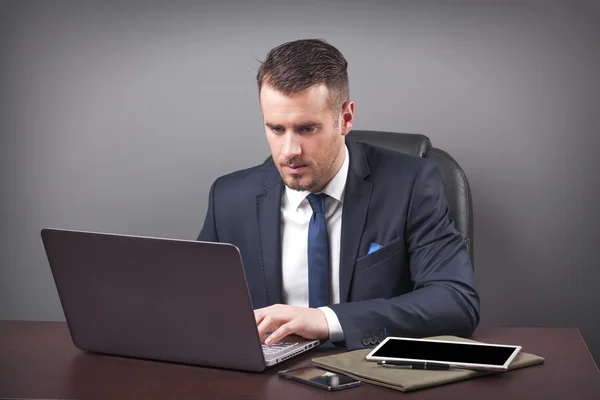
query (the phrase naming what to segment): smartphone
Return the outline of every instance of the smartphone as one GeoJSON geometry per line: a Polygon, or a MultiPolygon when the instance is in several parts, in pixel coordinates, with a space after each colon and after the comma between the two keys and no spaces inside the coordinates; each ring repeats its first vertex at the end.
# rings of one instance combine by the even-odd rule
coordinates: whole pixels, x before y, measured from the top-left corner
{"type": "Polygon", "coordinates": [[[338,373],[328,371],[314,367],[301,367],[301,368],[279,371],[278,374],[281,377],[302,383],[322,389],[330,391],[335,391],[359,386],[361,382],[349,376],[338,373]]]}

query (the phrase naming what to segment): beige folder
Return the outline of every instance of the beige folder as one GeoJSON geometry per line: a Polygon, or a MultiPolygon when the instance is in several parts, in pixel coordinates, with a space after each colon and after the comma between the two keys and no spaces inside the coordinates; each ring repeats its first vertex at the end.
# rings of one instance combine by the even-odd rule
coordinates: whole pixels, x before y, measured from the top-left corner
{"type": "MultiPolygon", "coordinates": [[[[417,370],[390,368],[378,366],[375,361],[366,361],[365,356],[373,349],[364,349],[322,357],[313,358],[312,361],[315,366],[328,370],[345,374],[367,383],[386,387],[404,392],[412,391],[475,378],[487,375],[507,372],[480,371],[461,369],[455,369],[439,371],[433,370],[417,370]]],[[[544,363],[545,358],[521,351],[509,366],[508,371],[544,363]]],[[[452,336],[440,336],[427,338],[438,340],[473,342],[478,342],[468,339],[452,336]]]]}

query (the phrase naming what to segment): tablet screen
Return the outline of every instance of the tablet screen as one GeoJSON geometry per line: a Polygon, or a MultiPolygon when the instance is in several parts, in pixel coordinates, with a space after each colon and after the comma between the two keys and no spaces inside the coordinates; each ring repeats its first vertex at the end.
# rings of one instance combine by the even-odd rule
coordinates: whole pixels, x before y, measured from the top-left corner
{"type": "Polygon", "coordinates": [[[370,355],[373,357],[378,358],[407,359],[425,361],[435,361],[448,363],[473,364],[480,364],[502,366],[506,363],[518,348],[517,346],[492,345],[487,345],[451,342],[442,342],[422,340],[413,340],[401,338],[391,338],[391,337],[370,355]]]}

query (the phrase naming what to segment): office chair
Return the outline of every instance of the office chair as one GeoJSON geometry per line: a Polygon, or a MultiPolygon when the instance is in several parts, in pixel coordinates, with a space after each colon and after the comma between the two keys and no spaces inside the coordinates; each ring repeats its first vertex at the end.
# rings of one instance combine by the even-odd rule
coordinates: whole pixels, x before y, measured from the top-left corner
{"type": "Polygon", "coordinates": [[[470,187],[466,175],[458,163],[446,152],[431,145],[431,141],[427,136],[420,134],[399,133],[379,131],[353,130],[346,137],[351,140],[365,143],[433,160],[437,165],[442,177],[446,197],[448,201],[450,218],[454,221],[456,229],[463,235],[471,261],[474,267],[473,234],[472,201],[470,187]]]}

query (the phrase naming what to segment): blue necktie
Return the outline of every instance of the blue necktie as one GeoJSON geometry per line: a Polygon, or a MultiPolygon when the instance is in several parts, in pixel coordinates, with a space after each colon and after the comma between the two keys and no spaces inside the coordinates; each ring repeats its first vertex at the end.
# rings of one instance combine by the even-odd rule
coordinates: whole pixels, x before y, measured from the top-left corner
{"type": "Polygon", "coordinates": [[[308,242],[308,265],[309,307],[316,308],[330,304],[329,281],[329,244],[325,214],[325,195],[308,194],[307,198],[313,210],[313,214],[309,223],[308,242]]]}

